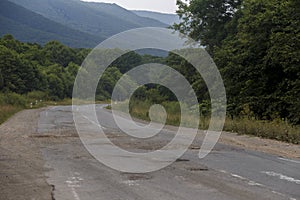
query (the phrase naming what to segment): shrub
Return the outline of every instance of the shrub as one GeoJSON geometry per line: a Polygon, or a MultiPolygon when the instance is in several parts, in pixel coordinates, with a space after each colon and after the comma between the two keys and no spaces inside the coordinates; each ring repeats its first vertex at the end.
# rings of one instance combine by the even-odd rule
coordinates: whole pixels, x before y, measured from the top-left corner
{"type": "Polygon", "coordinates": [[[21,95],[14,93],[6,93],[4,94],[0,94],[0,104],[2,105],[6,104],[18,106],[25,107],[27,102],[25,97],[21,95]]]}
{"type": "Polygon", "coordinates": [[[27,92],[26,98],[27,96],[27,99],[32,101],[39,100],[48,100],[48,94],[46,92],[38,91],[33,91],[28,93],[27,92]]]}

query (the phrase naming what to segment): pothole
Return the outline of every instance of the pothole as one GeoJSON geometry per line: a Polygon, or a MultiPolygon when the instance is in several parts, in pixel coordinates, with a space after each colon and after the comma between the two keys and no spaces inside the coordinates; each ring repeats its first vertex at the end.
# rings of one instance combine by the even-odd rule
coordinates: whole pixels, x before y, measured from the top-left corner
{"type": "Polygon", "coordinates": [[[180,158],[175,161],[177,162],[187,162],[191,160],[187,159],[180,158]]]}
{"type": "Polygon", "coordinates": [[[196,146],[192,146],[188,148],[191,150],[200,150],[200,147],[196,146]]]}
{"type": "Polygon", "coordinates": [[[127,179],[128,180],[133,181],[144,180],[148,180],[152,178],[150,175],[146,174],[142,174],[128,173],[123,173],[123,174],[127,179]]]}
{"type": "Polygon", "coordinates": [[[27,137],[34,138],[72,138],[79,137],[79,136],[75,134],[65,135],[64,134],[60,135],[46,134],[42,134],[44,135],[30,135],[27,137]]]}
{"type": "Polygon", "coordinates": [[[208,171],[208,168],[204,166],[200,167],[191,167],[186,169],[193,172],[204,171],[208,171]]]}

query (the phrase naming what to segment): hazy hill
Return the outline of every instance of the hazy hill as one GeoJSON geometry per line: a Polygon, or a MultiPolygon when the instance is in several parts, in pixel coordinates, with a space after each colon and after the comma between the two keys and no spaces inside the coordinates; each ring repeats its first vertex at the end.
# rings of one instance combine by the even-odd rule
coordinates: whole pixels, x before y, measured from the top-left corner
{"type": "Polygon", "coordinates": [[[6,0],[0,0],[0,35],[8,34],[12,34],[16,38],[22,41],[30,42],[34,42],[38,43],[43,44],[51,40],[57,40],[67,45],[74,47],[92,47],[96,45],[104,39],[104,37],[98,37],[76,30],[70,28],[56,22],[50,20],[27,9],[6,0]]]}
{"type": "Polygon", "coordinates": [[[99,3],[83,2],[79,0],[9,0],[37,13],[42,15],[47,18],[75,29],[92,34],[100,36],[108,37],[117,33],[134,28],[145,27],[167,27],[168,25],[154,19],[139,16],[115,4],[99,3]]]}
{"type": "Polygon", "coordinates": [[[178,15],[174,14],[168,14],[156,12],[148,11],[143,11],[135,10],[131,12],[133,12],[138,15],[142,17],[145,17],[155,19],[169,25],[173,25],[175,23],[179,23],[179,19],[178,15]]]}

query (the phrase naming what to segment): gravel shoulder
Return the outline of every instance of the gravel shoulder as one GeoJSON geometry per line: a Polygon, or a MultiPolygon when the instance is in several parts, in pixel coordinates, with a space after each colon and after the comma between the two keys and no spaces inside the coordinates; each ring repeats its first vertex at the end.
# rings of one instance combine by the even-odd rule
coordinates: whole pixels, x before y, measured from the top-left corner
{"type": "Polygon", "coordinates": [[[41,200],[46,199],[52,199],[52,187],[46,181],[44,163],[40,152],[40,148],[36,145],[36,143],[29,135],[36,132],[38,119],[41,109],[36,110],[25,110],[18,113],[0,126],[0,190],[1,192],[0,199],[7,200],[22,200],[31,199],[29,200],[37,199],[41,200]]]}
{"type": "Polygon", "coordinates": [[[239,135],[235,133],[233,133],[223,132],[219,141],[221,143],[246,149],[258,151],[275,155],[286,158],[295,159],[300,159],[300,145],[291,144],[274,140],[266,139],[261,138],[252,136],[244,135],[239,135]]]}

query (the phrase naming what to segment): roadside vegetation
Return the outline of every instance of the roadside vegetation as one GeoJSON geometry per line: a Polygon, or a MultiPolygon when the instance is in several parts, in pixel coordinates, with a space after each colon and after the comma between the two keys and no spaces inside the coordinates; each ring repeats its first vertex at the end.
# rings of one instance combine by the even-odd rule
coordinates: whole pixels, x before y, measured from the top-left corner
{"type": "MultiPolygon", "coordinates": [[[[272,139],[289,143],[300,144],[300,125],[293,125],[281,119],[269,120],[256,120],[256,119],[244,116],[231,118],[232,117],[228,116],[224,125],[224,131],[230,132],[237,133],[241,135],[250,135],[263,138],[272,139]]],[[[150,121],[149,114],[149,109],[154,103],[149,100],[143,101],[135,100],[130,101],[130,113],[133,117],[147,121],[150,121]]],[[[166,109],[167,115],[166,124],[175,126],[179,126],[181,116],[179,103],[175,102],[162,102],[161,105],[166,109]]],[[[203,107],[199,107],[200,109],[199,125],[199,129],[203,130],[207,130],[210,122],[209,112],[207,112],[207,109],[203,110],[203,107]]],[[[158,120],[164,116],[163,112],[156,112],[158,120]]],[[[119,109],[117,105],[116,108],[122,111],[122,102],[120,102],[119,109]]]]}
{"type": "MultiPolygon", "coordinates": [[[[23,102],[11,102],[11,101],[8,96],[1,94],[0,97],[0,124],[1,124],[17,112],[23,109],[24,107],[24,106],[23,102]]],[[[17,98],[22,97],[19,95],[15,94],[15,98],[17,98]]]]}
{"type": "MultiPolygon", "coordinates": [[[[188,5],[184,1],[178,0],[178,13],[182,23],[176,24],[172,28],[189,36],[203,45],[214,60],[223,78],[226,90],[227,100],[227,118],[225,126],[225,130],[298,144],[300,143],[300,60],[300,0],[191,0],[188,5]]],[[[39,106],[41,101],[51,101],[55,102],[71,98],[72,94],[74,81],[81,64],[91,50],[87,49],[69,48],[56,41],[51,41],[44,45],[19,42],[10,35],[5,35],[0,40],[0,93],[1,121],[5,120],[8,116],[22,108],[39,106]]],[[[210,109],[210,97],[207,87],[200,74],[185,60],[174,53],[153,56],[132,52],[128,52],[112,63],[105,72],[99,81],[96,93],[96,101],[110,100],[116,82],[127,72],[137,66],[148,63],[159,63],[167,65],[181,73],[188,81],[194,90],[198,100],[201,113],[200,118],[200,129],[206,129],[209,123],[210,109]]],[[[138,89],[130,101],[130,110],[133,115],[138,118],[149,120],[148,111],[152,104],[162,104],[168,112],[167,124],[178,125],[180,122],[180,114],[177,99],[171,91],[161,85],[149,84],[138,89]]],[[[161,77],[171,81],[174,77],[161,77]]],[[[107,50],[108,58],[112,50],[107,50]]],[[[126,86],[122,90],[126,92],[126,86]]]]}
{"type": "MultiPolygon", "coordinates": [[[[39,44],[21,42],[17,40],[11,35],[5,35],[0,40],[0,124],[17,112],[23,109],[37,108],[49,105],[72,105],[72,95],[74,82],[81,64],[92,49],[76,48],[70,48],[57,41],[50,41],[43,46],[39,44]]],[[[97,89],[96,102],[104,102],[109,99],[115,84],[122,75],[124,73],[130,69],[145,62],[157,61],[162,60],[160,57],[154,57],[146,55],[141,56],[133,52],[130,52],[125,55],[113,63],[105,73],[100,81],[97,89]]]]}
{"type": "Polygon", "coordinates": [[[56,105],[69,105],[73,104],[71,99],[66,99],[55,101],[48,99],[43,92],[30,92],[29,94],[23,95],[15,93],[0,93],[0,125],[16,113],[24,109],[32,109],[39,108],[47,106],[56,105]]]}

